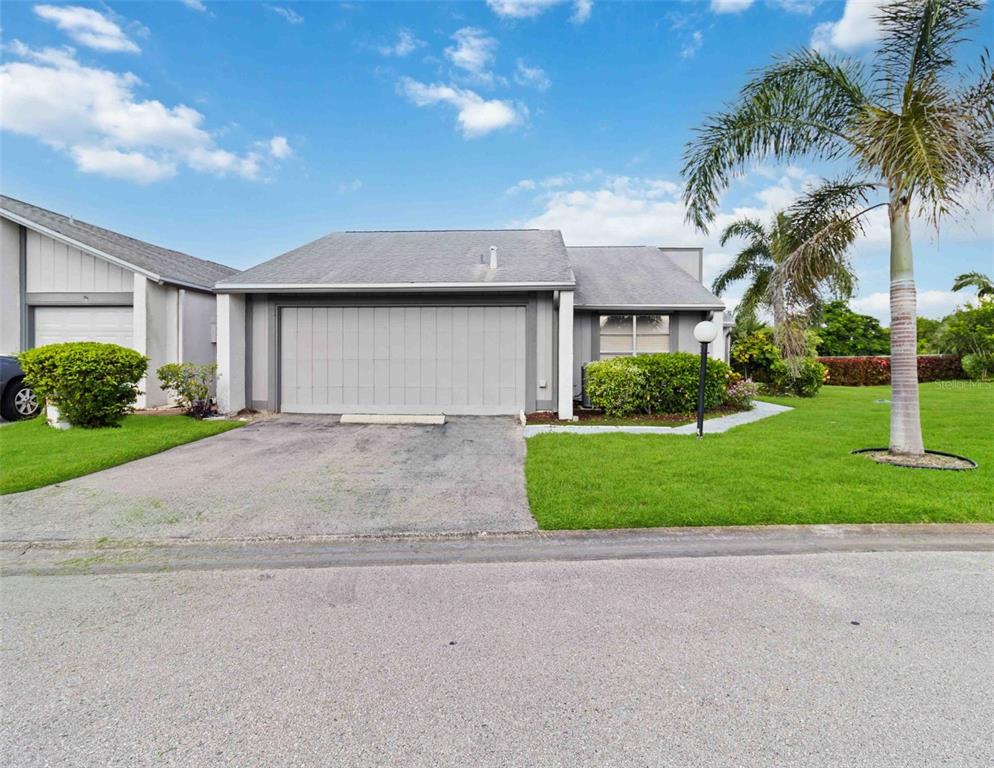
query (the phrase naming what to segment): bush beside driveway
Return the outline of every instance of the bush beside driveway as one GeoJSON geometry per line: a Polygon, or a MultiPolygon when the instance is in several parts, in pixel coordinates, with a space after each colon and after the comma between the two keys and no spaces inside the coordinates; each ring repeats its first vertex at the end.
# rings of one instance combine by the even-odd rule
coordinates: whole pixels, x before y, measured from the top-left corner
{"type": "Polygon", "coordinates": [[[795,410],[698,441],[682,436],[613,434],[589,436],[543,434],[529,439],[526,471],[531,509],[542,529],[570,529],[684,526],[857,523],[994,522],[994,441],[990,440],[994,416],[994,385],[956,381],[927,384],[921,386],[922,418],[927,448],[965,455],[980,463],[977,470],[962,472],[910,469],[876,464],[864,457],[848,453],[854,449],[887,445],[890,387],[825,387],[814,399],[777,399],[795,410]]]}

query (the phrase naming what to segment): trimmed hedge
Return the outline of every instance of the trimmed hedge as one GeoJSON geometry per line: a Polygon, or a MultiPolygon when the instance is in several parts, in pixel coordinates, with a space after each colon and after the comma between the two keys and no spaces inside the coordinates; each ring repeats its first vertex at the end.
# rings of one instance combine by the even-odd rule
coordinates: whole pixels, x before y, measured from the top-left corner
{"type": "Polygon", "coordinates": [[[793,372],[787,362],[781,359],[773,363],[769,370],[768,377],[765,387],[768,392],[778,395],[791,395],[801,397],[814,397],[825,382],[826,374],[826,367],[814,358],[806,357],[796,362],[797,372],[793,372]]]}
{"type": "MultiPolygon", "coordinates": [[[[865,356],[863,357],[821,357],[817,360],[828,368],[828,384],[840,386],[868,386],[890,384],[890,356],[865,356]]],[[[966,378],[959,356],[954,355],[918,355],[918,378],[920,382],[941,381],[966,378]]]]}
{"type": "MultiPolygon", "coordinates": [[[[699,356],[689,353],[660,353],[617,358],[587,364],[587,390],[593,406],[601,410],[609,417],[623,417],[638,413],[688,413],[696,411],[700,364],[699,356]]],[[[731,369],[724,362],[708,358],[705,380],[705,407],[709,409],[722,405],[726,396],[726,383],[731,369]]]]}
{"type": "Polygon", "coordinates": [[[61,415],[73,425],[90,428],[116,425],[134,403],[139,393],[138,383],[146,373],[148,359],[136,351],[113,344],[92,342],[69,342],[43,346],[21,353],[18,358],[27,382],[39,397],[57,404],[61,415]]]}

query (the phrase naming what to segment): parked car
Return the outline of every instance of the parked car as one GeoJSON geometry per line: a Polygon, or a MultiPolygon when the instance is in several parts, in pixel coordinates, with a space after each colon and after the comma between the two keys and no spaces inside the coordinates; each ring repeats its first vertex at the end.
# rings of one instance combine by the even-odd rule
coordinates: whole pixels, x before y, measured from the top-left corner
{"type": "Polygon", "coordinates": [[[37,414],[39,410],[39,404],[32,389],[24,384],[24,374],[15,356],[0,356],[0,403],[0,414],[5,419],[11,421],[28,418],[37,414]]]}

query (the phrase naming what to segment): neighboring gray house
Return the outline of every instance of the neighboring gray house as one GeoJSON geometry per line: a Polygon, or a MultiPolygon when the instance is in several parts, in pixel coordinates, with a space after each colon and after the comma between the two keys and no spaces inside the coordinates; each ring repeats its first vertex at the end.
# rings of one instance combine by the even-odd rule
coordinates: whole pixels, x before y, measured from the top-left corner
{"type": "Polygon", "coordinates": [[[203,363],[214,362],[216,309],[213,283],[236,272],[228,267],[163,248],[4,196],[0,196],[0,354],[14,354],[29,348],[62,341],[90,340],[117,343],[148,355],[151,375],[144,383],[139,406],[165,405],[167,395],[159,387],[153,371],[164,363],[180,361],[203,363]]]}
{"type": "MultiPolygon", "coordinates": [[[[566,248],[559,230],[476,230],[334,233],[217,283],[219,390],[221,410],[236,411],[244,407],[285,412],[498,414],[552,410],[569,419],[580,388],[580,366],[589,361],[625,354],[660,351],[699,351],[691,331],[698,321],[713,316],[720,326],[724,304],[701,284],[701,249],[637,247],[566,248]]],[[[714,358],[724,358],[723,336],[710,349],[714,358]]]]}

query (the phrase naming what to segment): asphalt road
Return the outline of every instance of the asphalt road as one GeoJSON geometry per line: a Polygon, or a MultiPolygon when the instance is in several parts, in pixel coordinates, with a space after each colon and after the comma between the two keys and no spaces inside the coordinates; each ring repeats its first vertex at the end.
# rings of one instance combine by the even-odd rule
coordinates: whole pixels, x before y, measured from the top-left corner
{"type": "Polygon", "coordinates": [[[19,576],[0,579],[3,640],[0,745],[6,766],[740,766],[989,766],[994,760],[994,561],[990,552],[915,552],[557,562],[385,566],[68,576],[19,576]]]}

